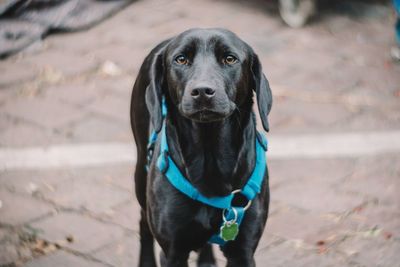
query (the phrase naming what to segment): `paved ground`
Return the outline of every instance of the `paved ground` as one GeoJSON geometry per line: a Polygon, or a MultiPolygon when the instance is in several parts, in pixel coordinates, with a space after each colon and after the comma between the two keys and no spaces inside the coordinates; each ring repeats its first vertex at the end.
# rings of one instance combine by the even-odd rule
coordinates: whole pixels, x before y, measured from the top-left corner
{"type": "MultiPolygon", "coordinates": [[[[21,54],[0,62],[0,154],[13,148],[24,154],[31,148],[47,152],[59,144],[72,147],[94,143],[105,146],[111,143],[132,143],[128,112],[130,91],[141,62],[148,51],[161,40],[190,27],[225,26],[236,32],[253,46],[260,56],[273,90],[275,103],[271,115],[271,140],[278,140],[273,149],[280,151],[279,144],[305,136],[346,136],[351,133],[364,142],[365,147],[372,146],[366,133],[379,134],[378,143],[386,144],[397,140],[393,136],[400,128],[400,66],[390,62],[389,51],[394,42],[392,27],[395,18],[389,7],[362,5],[362,12],[350,12],[347,5],[346,14],[337,13],[344,6],[325,8],[311,25],[299,30],[289,29],[283,25],[269,1],[248,1],[174,0],[170,1],[143,0],[134,3],[122,12],[87,32],[52,36],[21,54]]],[[[329,156],[316,154],[311,157],[301,152],[291,153],[287,145],[281,157],[272,157],[270,161],[272,199],[270,218],[256,256],[258,266],[312,266],[393,267],[400,266],[400,163],[400,150],[395,148],[366,153],[349,143],[346,149],[357,153],[343,154],[336,144],[327,142],[329,156]]],[[[133,164],[122,160],[113,163],[71,164],[65,160],[50,168],[31,166],[29,161],[0,172],[0,266],[52,267],[57,266],[136,266],[138,251],[138,207],[132,195],[133,164]]],[[[309,140],[305,147],[317,152],[321,145],[309,140]]],[[[219,265],[223,266],[223,258],[219,255],[219,265]]]]}

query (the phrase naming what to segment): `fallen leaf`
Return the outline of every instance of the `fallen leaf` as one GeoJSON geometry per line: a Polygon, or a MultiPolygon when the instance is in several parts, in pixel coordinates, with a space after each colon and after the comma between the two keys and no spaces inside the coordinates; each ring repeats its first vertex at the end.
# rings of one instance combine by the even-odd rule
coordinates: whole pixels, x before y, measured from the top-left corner
{"type": "Polygon", "coordinates": [[[122,74],[122,71],[120,67],[115,63],[111,61],[105,61],[101,66],[100,68],[100,72],[105,75],[113,77],[113,76],[117,76],[122,74]]]}
{"type": "Polygon", "coordinates": [[[74,242],[74,237],[72,235],[68,235],[67,237],[66,235],[66,240],[70,243],[74,242]]]}
{"type": "Polygon", "coordinates": [[[326,246],[319,246],[318,248],[318,252],[319,254],[323,254],[327,252],[328,250],[326,246]]]}
{"type": "Polygon", "coordinates": [[[364,236],[367,237],[375,237],[379,235],[382,231],[382,229],[379,229],[376,225],[375,227],[371,229],[364,232],[363,233],[364,236]]]}
{"type": "Polygon", "coordinates": [[[354,208],[353,211],[353,212],[357,212],[358,213],[362,211],[363,211],[364,207],[360,206],[358,206],[354,208]]]}
{"type": "Polygon", "coordinates": [[[42,183],[52,192],[56,191],[55,190],[55,188],[51,185],[43,181],[42,183]]]}
{"type": "Polygon", "coordinates": [[[389,232],[385,231],[384,233],[383,231],[384,238],[387,239],[387,240],[392,238],[393,234],[389,232]]]}
{"type": "Polygon", "coordinates": [[[45,255],[50,253],[60,248],[60,246],[59,245],[55,243],[51,243],[45,240],[39,239],[37,239],[35,243],[33,245],[32,249],[35,253],[45,255]]]}
{"type": "Polygon", "coordinates": [[[59,71],[55,69],[50,66],[46,66],[42,71],[41,76],[41,80],[44,82],[54,84],[60,82],[63,78],[63,74],[59,71]]]}
{"type": "Polygon", "coordinates": [[[26,189],[29,194],[33,194],[37,192],[39,188],[35,183],[30,182],[27,187],[26,189]]]}

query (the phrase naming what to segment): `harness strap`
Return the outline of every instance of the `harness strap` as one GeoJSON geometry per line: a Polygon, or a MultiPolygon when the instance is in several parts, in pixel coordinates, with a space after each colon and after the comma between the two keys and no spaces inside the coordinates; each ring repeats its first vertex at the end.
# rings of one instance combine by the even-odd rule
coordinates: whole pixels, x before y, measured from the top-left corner
{"type": "Polygon", "coordinates": [[[161,131],[161,135],[160,154],[157,161],[157,166],[159,169],[167,178],[172,185],[181,192],[194,200],[201,202],[207,205],[222,209],[226,209],[230,207],[234,195],[230,195],[222,197],[206,197],[199,192],[184,176],[176,165],[172,158],[169,155],[169,150],[167,140],[165,123],[164,122],[161,131]]]}
{"type": "MultiPolygon", "coordinates": [[[[252,173],[243,189],[233,191],[230,195],[219,197],[207,197],[202,194],[189,182],[181,172],[169,154],[169,150],[166,131],[166,116],[167,110],[164,98],[163,100],[162,107],[163,123],[160,135],[160,155],[158,156],[156,164],[160,171],[165,175],[168,180],[177,190],[194,200],[213,207],[223,210],[224,214],[226,220],[231,221],[233,220],[240,226],[245,214],[246,209],[250,206],[252,200],[260,193],[266,169],[266,158],[265,153],[267,150],[267,141],[263,134],[256,132],[256,138],[255,142],[256,150],[256,159],[255,166],[252,173]],[[232,201],[236,193],[240,192],[250,201],[246,207],[236,207],[232,206],[232,201]]],[[[154,147],[158,137],[158,132],[154,132],[150,135],[148,149],[148,165],[152,158],[154,147]]],[[[222,238],[219,230],[219,232],[210,238],[209,243],[214,243],[221,246],[225,245],[227,241],[222,238]]],[[[221,225],[221,230],[224,223],[224,221],[221,225]]]]}
{"type": "Polygon", "coordinates": [[[192,199],[203,203],[210,206],[221,209],[226,209],[231,207],[231,203],[234,195],[230,195],[222,197],[212,197],[208,198],[201,194],[182,174],[174,162],[168,154],[168,153],[164,151],[160,155],[157,161],[157,166],[164,174],[172,185],[182,193],[192,199]]]}
{"type": "Polygon", "coordinates": [[[256,196],[261,191],[262,181],[263,181],[266,168],[266,157],[265,153],[267,150],[267,141],[264,135],[258,132],[257,131],[256,144],[256,161],[255,166],[251,175],[247,183],[242,190],[242,194],[246,196],[248,200],[253,200],[256,196]]]}
{"type": "MultiPolygon", "coordinates": [[[[165,174],[170,183],[177,189],[184,194],[193,199],[213,207],[223,209],[227,209],[232,207],[231,203],[234,196],[234,194],[230,194],[226,196],[218,197],[207,197],[200,193],[185,177],[178,168],[173,160],[169,155],[169,149],[167,141],[165,122],[163,124],[160,135],[161,134],[160,154],[157,161],[157,166],[161,172],[165,174]]],[[[262,135],[257,133],[256,144],[256,162],[252,173],[247,183],[242,190],[242,194],[249,200],[253,200],[260,191],[265,172],[265,164],[266,160],[265,153],[266,150],[259,139],[262,135]]]]}

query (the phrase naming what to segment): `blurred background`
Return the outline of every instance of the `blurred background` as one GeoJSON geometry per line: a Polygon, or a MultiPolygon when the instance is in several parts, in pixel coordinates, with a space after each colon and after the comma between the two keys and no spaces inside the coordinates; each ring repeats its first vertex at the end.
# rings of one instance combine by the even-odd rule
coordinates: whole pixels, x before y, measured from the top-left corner
{"type": "MultiPolygon", "coordinates": [[[[129,109],[131,89],[143,59],[156,44],[191,27],[223,27],[232,30],[252,46],[262,60],[263,69],[270,82],[274,97],[270,121],[268,161],[272,199],[269,221],[256,253],[257,266],[315,266],[400,267],[400,66],[395,34],[396,14],[391,1],[233,0],[196,0],[78,1],[36,0],[32,1],[0,0],[0,145],[0,266],[52,267],[57,266],[114,267],[136,266],[139,242],[138,229],[139,208],[132,192],[135,150],[129,122],[129,109]]],[[[219,266],[224,266],[224,260],[216,248],[219,266]]]]}

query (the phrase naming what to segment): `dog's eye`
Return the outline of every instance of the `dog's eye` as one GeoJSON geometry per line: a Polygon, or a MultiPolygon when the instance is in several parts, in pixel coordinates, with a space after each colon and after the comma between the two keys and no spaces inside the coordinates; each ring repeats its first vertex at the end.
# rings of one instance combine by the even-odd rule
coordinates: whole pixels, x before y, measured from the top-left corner
{"type": "Polygon", "coordinates": [[[224,64],[231,65],[237,62],[237,58],[231,55],[227,55],[229,56],[224,57],[223,62],[224,64]]]}
{"type": "Polygon", "coordinates": [[[187,59],[184,55],[180,55],[175,58],[175,62],[181,65],[187,65],[189,62],[188,57],[187,59]]]}

